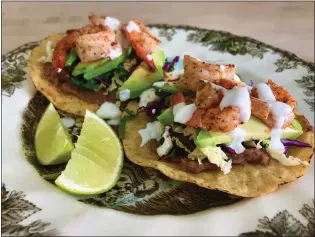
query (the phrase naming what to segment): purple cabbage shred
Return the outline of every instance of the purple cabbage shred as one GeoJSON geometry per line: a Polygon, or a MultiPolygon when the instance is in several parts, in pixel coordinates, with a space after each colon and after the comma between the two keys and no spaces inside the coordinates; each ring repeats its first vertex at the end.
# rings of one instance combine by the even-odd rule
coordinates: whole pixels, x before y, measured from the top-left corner
{"type": "Polygon", "coordinates": [[[177,56],[170,62],[165,63],[164,67],[163,65],[163,70],[166,71],[168,71],[173,65],[179,61],[179,56],[177,56]]]}
{"type": "Polygon", "coordinates": [[[229,147],[224,145],[220,145],[221,148],[224,152],[232,154],[236,154],[235,150],[229,147]]]}
{"type": "Polygon", "coordinates": [[[312,147],[311,145],[297,140],[287,139],[281,139],[281,143],[282,142],[284,146],[290,146],[305,147],[312,147]]]}
{"type": "Polygon", "coordinates": [[[253,87],[253,80],[250,80],[249,85],[251,87],[253,87]]]}

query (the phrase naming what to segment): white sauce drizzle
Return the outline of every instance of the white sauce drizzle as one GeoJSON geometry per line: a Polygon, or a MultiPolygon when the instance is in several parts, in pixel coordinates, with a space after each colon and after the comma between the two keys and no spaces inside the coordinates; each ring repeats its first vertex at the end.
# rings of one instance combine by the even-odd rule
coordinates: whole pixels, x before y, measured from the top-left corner
{"type": "Polygon", "coordinates": [[[238,75],[236,74],[234,74],[234,80],[238,82],[242,82],[241,81],[238,75]]]}
{"type": "Polygon", "coordinates": [[[272,92],[272,91],[269,86],[265,83],[259,83],[258,85],[257,83],[256,89],[257,87],[258,98],[262,100],[267,102],[276,101],[275,97],[272,92]]]}
{"type": "Polygon", "coordinates": [[[107,26],[113,30],[117,30],[120,26],[120,21],[115,18],[111,17],[106,16],[108,17],[105,18],[104,25],[107,26]]]}
{"type": "MultiPolygon", "coordinates": [[[[216,89],[221,89],[224,95],[222,100],[219,105],[221,110],[222,110],[226,107],[231,106],[235,106],[239,107],[240,111],[240,120],[245,123],[250,119],[251,113],[251,104],[249,92],[247,87],[241,87],[235,86],[230,90],[228,90],[220,86],[213,83],[211,83],[212,87],[216,89]]],[[[242,143],[245,139],[246,135],[246,132],[242,129],[237,127],[232,131],[228,134],[233,138],[233,140],[229,147],[230,147],[235,150],[237,154],[243,153],[245,149],[242,143]]]]}
{"type": "Polygon", "coordinates": [[[142,140],[140,146],[141,147],[145,145],[147,143],[152,139],[156,139],[158,141],[160,140],[163,132],[163,127],[161,123],[157,121],[149,123],[146,124],[146,128],[139,130],[138,132],[140,135],[142,140]]]}
{"type": "Polygon", "coordinates": [[[270,87],[265,83],[260,83],[255,87],[257,88],[258,98],[268,103],[271,110],[271,112],[275,121],[275,126],[272,128],[271,133],[271,148],[274,149],[278,150],[283,153],[285,149],[285,148],[280,139],[281,137],[281,129],[287,116],[292,112],[292,108],[288,105],[284,103],[277,101],[270,87]]]}
{"type": "Polygon", "coordinates": [[[109,55],[107,56],[111,58],[111,60],[118,58],[122,53],[122,47],[121,49],[120,44],[117,48],[113,49],[111,49],[109,55]]]}
{"type": "Polygon", "coordinates": [[[165,155],[172,149],[173,145],[172,140],[168,131],[169,127],[166,127],[165,131],[162,137],[164,138],[164,141],[162,145],[157,148],[157,153],[161,158],[164,154],[165,155]]]}
{"type": "Polygon", "coordinates": [[[139,103],[139,107],[146,107],[148,103],[158,100],[159,98],[155,93],[155,92],[154,88],[151,88],[146,90],[141,93],[139,103]]]}
{"type": "Polygon", "coordinates": [[[239,127],[236,127],[233,131],[229,132],[229,134],[233,139],[232,143],[228,146],[233,149],[234,149],[237,154],[243,153],[245,151],[245,147],[242,144],[242,143],[245,139],[246,135],[246,131],[243,129],[239,127]]]}
{"type": "Polygon", "coordinates": [[[173,107],[174,121],[179,123],[186,124],[191,118],[193,114],[196,110],[197,108],[195,104],[194,103],[192,104],[187,105],[183,102],[178,104],[173,107]]]}
{"type": "Polygon", "coordinates": [[[251,113],[251,107],[250,96],[247,88],[245,87],[241,87],[235,86],[230,90],[228,90],[224,88],[213,83],[211,83],[212,87],[216,89],[221,89],[224,95],[222,100],[220,103],[220,108],[222,111],[225,107],[232,106],[236,106],[240,108],[240,117],[241,121],[245,123],[250,119],[251,113]]]}
{"type": "Polygon", "coordinates": [[[73,118],[63,117],[65,118],[61,118],[61,120],[65,126],[66,128],[70,128],[74,126],[75,124],[75,120],[73,118]]]}
{"type": "Polygon", "coordinates": [[[176,66],[172,72],[171,71],[172,79],[176,79],[183,74],[184,74],[184,69],[182,68],[178,68],[176,66]]]}
{"type": "Polygon", "coordinates": [[[108,123],[106,124],[113,125],[114,126],[119,125],[120,121],[120,119],[112,119],[105,121],[108,123]]]}
{"type": "Polygon", "coordinates": [[[130,90],[128,89],[123,89],[125,90],[121,90],[119,93],[119,97],[121,101],[125,101],[129,99],[130,97],[130,90]]]}
{"type": "Polygon", "coordinates": [[[165,85],[167,84],[170,85],[175,85],[175,83],[174,82],[160,81],[158,82],[156,82],[152,85],[159,88],[161,88],[165,85]]]}
{"type": "Polygon", "coordinates": [[[135,22],[131,20],[132,21],[129,21],[127,26],[126,28],[129,33],[134,32],[132,31],[141,32],[139,27],[138,26],[135,22]]]}
{"type": "Polygon", "coordinates": [[[109,102],[104,102],[96,112],[96,113],[100,118],[107,119],[116,119],[120,117],[121,113],[120,109],[119,108],[116,104],[109,102]]]}
{"type": "Polygon", "coordinates": [[[153,59],[153,57],[149,54],[145,57],[149,60],[152,61],[153,59]]]}

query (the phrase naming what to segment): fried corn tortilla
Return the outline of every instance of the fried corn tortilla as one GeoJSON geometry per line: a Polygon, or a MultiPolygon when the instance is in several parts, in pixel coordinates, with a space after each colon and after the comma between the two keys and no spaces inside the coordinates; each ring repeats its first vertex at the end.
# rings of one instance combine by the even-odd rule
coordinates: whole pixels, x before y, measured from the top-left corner
{"type": "Polygon", "coordinates": [[[46,56],[46,45],[48,41],[52,42],[53,48],[57,43],[64,35],[62,34],[54,34],[49,36],[41,42],[39,46],[33,49],[31,53],[28,66],[31,78],[36,88],[50,101],[58,108],[62,110],[71,114],[77,115],[84,116],[87,109],[91,111],[96,111],[100,106],[100,105],[87,102],[73,95],[62,93],[54,84],[42,77],[42,63],[38,61],[42,56],[46,56]]]}
{"type": "MultiPolygon", "coordinates": [[[[291,182],[304,175],[308,167],[303,165],[293,166],[285,166],[272,158],[267,166],[253,165],[233,166],[229,174],[224,175],[222,171],[215,171],[203,172],[196,174],[186,172],[179,169],[177,164],[170,163],[166,162],[158,161],[159,156],[155,153],[151,151],[148,144],[140,148],[141,138],[137,130],[143,129],[150,120],[145,114],[141,113],[135,118],[127,122],[125,133],[125,138],[123,142],[125,153],[129,160],[140,166],[147,167],[151,167],[157,169],[165,175],[172,179],[194,183],[204,188],[220,190],[235,195],[245,197],[255,197],[269,193],[275,190],[279,185],[291,182]]],[[[297,139],[312,145],[312,148],[303,148],[293,147],[289,149],[289,155],[298,157],[302,160],[310,162],[313,156],[314,146],[314,141],[313,128],[309,123],[305,117],[297,114],[296,118],[302,126],[304,133],[297,139]]],[[[127,107],[135,112],[138,107],[136,102],[131,102],[127,107]]]]}

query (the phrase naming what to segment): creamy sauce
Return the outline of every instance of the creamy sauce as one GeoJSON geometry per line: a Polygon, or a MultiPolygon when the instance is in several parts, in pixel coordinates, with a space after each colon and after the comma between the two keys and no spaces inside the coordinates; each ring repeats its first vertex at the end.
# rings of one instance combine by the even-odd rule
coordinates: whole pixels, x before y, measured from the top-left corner
{"type": "Polygon", "coordinates": [[[173,145],[172,140],[168,131],[169,127],[166,127],[165,131],[162,137],[164,138],[164,141],[162,145],[157,148],[157,154],[161,157],[165,155],[172,149],[173,145]]]}
{"type": "Polygon", "coordinates": [[[120,21],[115,18],[111,17],[106,16],[108,17],[105,18],[104,25],[107,26],[113,30],[117,30],[120,26],[120,21]]]}
{"type": "Polygon", "coordinates": [[[162,87],[169,82],[163,81],[158,81],[160,82],[155,82],[153,85],[153,86],[161,88],[162,87]]]}
{"type": "Polygon", "coordinates": [[[141,93],[139,103],[139,107],[146,107],[148,103],[158,100],[160,98],[155,94],[155,90],[153,88],[149,88],[151,89],[145,90],[145,91],[141,93]]]}
{"type": "Polygon", "coordinates": [[[119,125],[120,121],[120,119],[111,119],[106,121],[107,123],[107,124],[115,126],[119,125]]]}
{"type": "Polygon", "coordinates": [[[161,123],[157,121],[149,123],[146,124],[146,128],[139,130],[138,132],[140,135],[142,140],[140,146],[141,147],[148,143],[151,139],[155,139],[158,141],[161,139],[163,131],[163,127],[161,123]]]}
{"type": "Polygon", "coordinates": [[[152,85],[159,88],[161,88],[165,85],[167,84],[170,85],[174,85],[176,84],[172,82],[162,81],[158,81],[160,82],[156,82],[152,85]]]}
{"type": "Polygon", "coordinates": [[[172,79],[176,79],[180,76],[184,74],[184,69],[180,68],[176,68],[176,66],[172,72],[171,71],[172,79]]]}
{"type": "Polygon", "coordinates": [[[121,113],[120,109],[119,108],[116,104],[109,102],[104,102],[96,112],[96,113],[100,118],[107,119],[116,119],[120,117],[121,113]]]}
{"type": "Polygon", "coordinates": [[[276,100],[270,87],[265,83],[260,83],[255,87],[257,88],[258,98],[268,103],[272,114],[275,121],[275,126],[272,128],[271,133],[271,145],[272,149],[275,149],[284,152],[285,148],[280,139],[281,137],[281,129],[287,116],[292,112],[292,108],[288,105],[284,103],[277,101],[276,100]]]}
{"type": "Polygon", "coordinates": [[[259,83],[258,85],[257,83],[256,89],[257,87],[258,98],[262,100],[267,102],[276,101],[275,97],[272,92],[272,91],[269,86],[265,83],[259,83]]]}
{"type": "Polygon", "coordinates": [[[118,58],[122,53],[122,49],[119,45],[117,48],[113,49],[111,49],[109,55],[107,56],[111,58],[111,60],[118,58]]]}
{"type": "Polygon", "coordinates": [[[75,120],[73,118],[63,117],[65,118],[61,118],[61,120],[65,126],[66,128],[70,128],[74,126],[75,124],[75,120]]]}
{"type": "Polygon", "coordinates": [[[250,94],[251,92],[251,91],[253,87],[252,87],[248,85],[246,85],[246,86],[248,90],[250,94]]]}
{"type": "Polygon", "coordinates": [[[178,104],[173,107],[174,121],[182,124],[186,124],[191,118],[193,114],[196,110],[197,108],[195,104],[194,103],[192,104],[187,105],[183,102],[178,104]]]}
{"type": "Polygon", "coordinates": [[[153,59],[153,57],[149,54],[145,57],[149,60],[152,61],[153,59]]]}
{"type": "Polygon", "coordinates": [[[250,119],[251,113],[251,107],[250,96],[247,88],[245,87],[241,87],[235,86],[230,90],[228,90],[224,88],[213,83],[211,83],[212,87],[216,89],[221,89],[224,95],[222,100],[220,103],[220,109],[222,110],[226,107],[231,106],[235,106],[239,107],[240,111],[240,117],[241,121],[245,123],[246,122],[250,119]]]}
{"type": "Polygon", "coordinates": [[[129,33],[134,32],[132,31],[141,32],[140,29],[137,24],[133,21],[129,21],[129,22],[126,28],[129,33]]]}
{"type": "Polygon", "coordinates": [[[241,81],[237,74],[234,74],[234,77],[233,77],[235,81],[240,82],[241,82],[241,81]]]}
{"type": "Polygon", "coordinates": [[[119,97],[121,101],[125,101],[129,99],[130,97],[130,90],[128,89],[123,89],[125,90],[121,90],[119,93],[119,97]]]}
{"type": "Polygon", "coordinates": [[[243,129],[238,127],[233,130],[234,131],[229,132],[229,134],[233,139],[232,143],[228,146],[233,149],[234,149],[237,154],[243,153],[245,151],[245,147],[242,144],[242,142],[244,142],[246,135],[246,131],[243,129]]]}

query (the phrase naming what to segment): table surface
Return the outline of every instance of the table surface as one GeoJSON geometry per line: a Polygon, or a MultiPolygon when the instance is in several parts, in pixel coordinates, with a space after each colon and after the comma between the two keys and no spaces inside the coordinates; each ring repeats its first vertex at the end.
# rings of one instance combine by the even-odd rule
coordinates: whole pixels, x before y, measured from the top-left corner
{"type": "Polygon", "coordinates": [[[67,29],[79,27],[87,23],[87,17],[90,12],[113,16],[125,22],[134,17],[145,23],[161,23],[190,25],[204,28],[224,30],[240,35],[248,36],[295,53],[303,59],[314,62],[314,3],[308,2],[193,2],[89,2],[3,2],[2,7],[2,54],[7,52],[24,43],[41,39],[52,33],[62,32],[67,29]]]}

